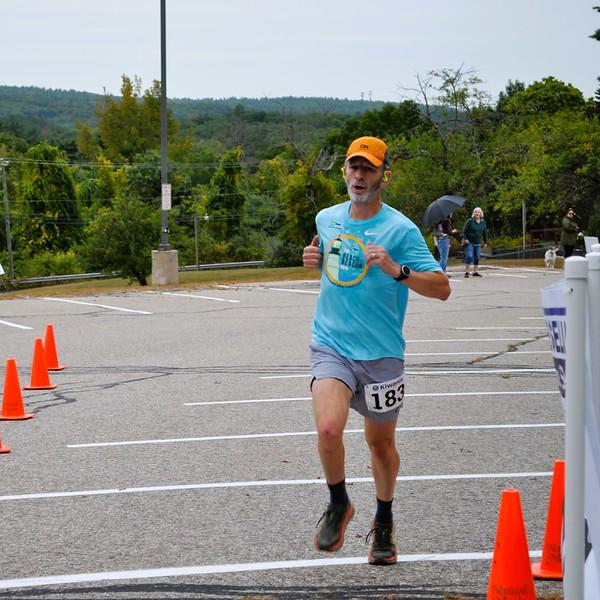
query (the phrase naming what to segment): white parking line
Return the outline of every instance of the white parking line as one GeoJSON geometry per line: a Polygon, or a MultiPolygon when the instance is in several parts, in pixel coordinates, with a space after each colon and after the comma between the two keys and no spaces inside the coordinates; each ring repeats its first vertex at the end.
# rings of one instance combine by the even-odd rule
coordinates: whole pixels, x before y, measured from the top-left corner
{"type": "MultiPolygon", "coordinates": [[[[517,373],[555,373],[555,368],[524,368],[508,369],[465,369],[443,370],[414,371],[408,370],[404,373],[407,375],[445,375],[464,374],[489,375],[517,373]]],[[[269,380],[272,379],[280,379],[301,378],[310,377],[311,373],[299,373],[297,374],[276,375],[266,376],[260,376],[259,379],[269,380]]]]}
{"type": "Polygon", "coordinates": [[[465,327],[454,327],[451,329],[458,330],[474,331],[485,330],[547,330],[546,326],[469,326],[465,327]]]}
{"type": "MultiPolygon", "coordinates": [[[[473,355],[477,355],[496,354],[498,350],[482,350],[475,352],[442,352],[420,353],[406,353],[405,357],[428,356],[450,356],[473,355]]],[[[523,350],[515,350],[510,352],[506,352],[503,354],[510,355],[533,354],[550,354],[552,350],[533,350],[529,351],[523,350]]]]}
{"type": "Polygon", "coordinates": [[[240,300],[228,299],[200,295],[194,294],[190,294],[174,292],[162,292],[163,295],[172,296],[176,296],[188,298],[193,298],[224,302],[235,303],[240,303],[240,300]]]}
{"type": "Polygon", "coordinates": [[[50,297],[44,297],[41,299],[45,300],[61,302],[97,307],[113,310],[139,314],[152,315],[152,312],[130,309],[109,305],[79,301],[69,299],[50,297]]]}
{"type": "MultiPolygon", "coordinates": [[[[287,569],[331,567],[346,565],[367,564],[367,556],[359,557],[342,557],[296,560],[268,562],[192,566],[89,573],[83,573],[71,575],[58,575],[17,579],[0,580],[0,589],[12,589],[17,588],[108,581],[180,577],[263,571],[287,569]]],[[[478,552],[474,553],[439,553],[398,555],[397,563],[460,561],[492,560],[493,552],[478,552]]],[[[530,558],[538,558],[542,555],[541,551],[529,551],[530,558]]]]}
{"type": "MultiPolygon", "coordinates": [[[[306,436],[316,436],[317,431],[301,431],[297,432],[284,432],[249,434],[179,438],[153,439],[106,442],[99,442],[72,444],[67,444],[66,448],[89,448],[123,446],[163,444],[234,440],[276,438],[306,436]]],[[[476,430],[540,428],[564,427],[564,423],[537,423],[535,424],[510,424],[476,425],[436,426],[397,427],[395,432],[402,433],[430,431],[453,431],[476,430]]],[[[344,433],[364,433],[364,429],[347,429],[344,433]]]]}
{"type": "Polygon", "coordinates": [[[507,341],[511,342],[516,341],[532,341],[532,338],[516,338],[457,338],[447,339],[449,338],[441,339],[425,339],[407,340],[407,344],[414,343],[425,343],[448,342],[466,342],[470,343],[475,342],[488,342],[507,341]]]}
{"type": "MultiPolygon", "coordinates": [[[[479,396],[497,396],[538,395],[555,395],[560,393],[559,390],[552,390],[534,391],[529,390],[525,391],[504,391],[482,392],[453,392],[431,393],[409,393],[405,394],[405,398],[418,397],[456,397],[479,396]]],[[[290,397],[288,398],[254,399],[244,400],[210,401],[184,403],[184,406],[197,406],[220,405],[281,402],[296,401],[304,401],[311,400],[311,397],[290,397]]]]}
{"type": "Polygon", "coordinates": [[[281,288],[276,288],[270,287],[272,288],[266,288],[272,291],[278,291],[295,293],[304,294],[309,294],[318,295],[320,291],[306,290],[291,289],[281,288]]]}
{"type": "MultiPolygon", "coordinates": [[[[102,496],[104,495],[167,492],[195,490],[207,490],[240,488],[321,485],[327,483],[323,478],[317,479],[271,480],[220,482],[155,486],[104,489],[55,492],[47,492],[24,494],[17,494],[0,496],[0,502],[5,502],[25,500],[37,500],[72,497],[102,496]]],[[[431,475],[399,476],[395,479],[399,482],[422,481],[445,481],[468,480],[501,479],[548,477],[554,473],[545,471],[542,472],[473,473],[463,474],[431,475]]],[[[346,478],[346,482],[351,484],[374,483],[373,477],[359,477],[357,478],[346,478]]]]}
{"type": "Polygon", "coordinates": [[[18,324],[8,321],[0,320],[0,324],[20,329],[27,330],[32,330],[33,328],[31,327],[18,324]]]}

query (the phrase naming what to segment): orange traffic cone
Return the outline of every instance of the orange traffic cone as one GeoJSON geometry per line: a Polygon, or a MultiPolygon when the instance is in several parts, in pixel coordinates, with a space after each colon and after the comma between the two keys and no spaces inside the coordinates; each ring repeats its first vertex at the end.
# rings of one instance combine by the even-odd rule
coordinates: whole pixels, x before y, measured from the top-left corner
{"type": "Polygon", "coordinates": [[[565,460],[555,460],[547,517],[544,541],[542,552],[541,562],[532,564],[532,571],[534,579],[550,579],[563,580],[563,575],[561,546],[563,519],[563,509],[565,490],[565,460]]]}
{"type": "Polygon", "coordinates": [[[8,446],[4,445],[3,444],[1,438],[0,439],[0,454],[3,453],[10,453],[11,451],[11,450],[8,446]]]}
{"type": "Polygon", "coordinates": [[[45,336],[43,345],[44,349],[46,364],[48,371],[59,371],[64,369],[66,367],[59,365],[56,347],[53,327],[50,323],[46,327],[45,336]]]}
{"type": "Polygon", "coordinates": [[[521,508],[519,492],[514,489],[507,489],[502,492],[497,528],[496,539],[487,594],[487,600],[535,600],[536,596],[529,555],[526,533],[521,508]]]}
{"type": "Polygon", "coordinates": [[[0,415],[0,420],[25,420],[33,417],[34,415],[25,413],[18,373],[15,359],[9,358],[6,363],[5,382],[4,382],[2,407],[0,415]]]}
{"type": "Polygon", "coordinates": [[[52,384],[51,385],[45,360],[42,338],[37,338],[34,343],[34,347],[32,367],[30,382],[24,389],[53,389],[57,386],[52,384]]]}

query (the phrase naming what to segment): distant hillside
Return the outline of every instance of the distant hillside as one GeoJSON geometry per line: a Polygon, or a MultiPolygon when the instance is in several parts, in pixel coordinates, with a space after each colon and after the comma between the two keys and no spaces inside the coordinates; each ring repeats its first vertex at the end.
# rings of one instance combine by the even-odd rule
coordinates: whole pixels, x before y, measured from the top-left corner
{"type": "MultiPolygon", "coordinates": [[[[58,90],[34,87],[0,86],[0,120],[9,121],[32,122],[40,125],[53,126],[61,129],[72,130],[78,120],[94,126],[96,121],[95,108],[98,101],[103,99],[103,95],[73,90],[58,90]]],[[[207,116],[221,116],[231,113],[239,104],[246,110],[255,112],[276,113],[280,115],[327,114],[353,115],[369,110],[381,108],[384,103],[379,101],[367,101],[320,97],[284,97],[280,98],[262,98],[188,99],[169,99],[169,106],[178,121],[188,121],[200,115],[207,116]]]]}

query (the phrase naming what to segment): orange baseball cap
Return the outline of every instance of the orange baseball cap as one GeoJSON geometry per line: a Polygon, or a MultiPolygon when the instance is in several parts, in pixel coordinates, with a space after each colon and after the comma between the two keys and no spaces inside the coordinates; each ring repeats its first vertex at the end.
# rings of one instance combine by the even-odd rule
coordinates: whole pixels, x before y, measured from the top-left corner
{"type": "Polygon", "coordinates": [[[374,165],[379,166],[384,163],[389,163],[388,149],[385,143],[381,140],[377,138],[368,136],[364,136],[357,139],[352,142],[349,147],[346,154],[346,160],[358,156],[364,157],[374,165]]]}

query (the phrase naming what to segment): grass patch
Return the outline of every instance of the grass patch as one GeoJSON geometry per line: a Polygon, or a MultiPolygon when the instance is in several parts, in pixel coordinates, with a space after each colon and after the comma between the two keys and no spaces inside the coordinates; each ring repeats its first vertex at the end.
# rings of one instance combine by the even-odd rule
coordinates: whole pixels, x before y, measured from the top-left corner
{"type": "MultiPolygon", "coordinates": [[[[243,284],[256,282],[275,281],[318,280],[320,274],[315,271],[298,267],[288,268],[257,268],[235,269],[217,269],[194,271],[183,271],[179,273],[179,287],[194,285],[243,284]]],[[[82,280],[65,283],[50,284],[0,293],[0,299],[4,299],[20,297],[69,296],[101,294],[130,291],[145,291],[159,289],[165,289],[165,286],[142,286],[137,282],[130,282],[126,279],[118,278],[82,280]]]]}

